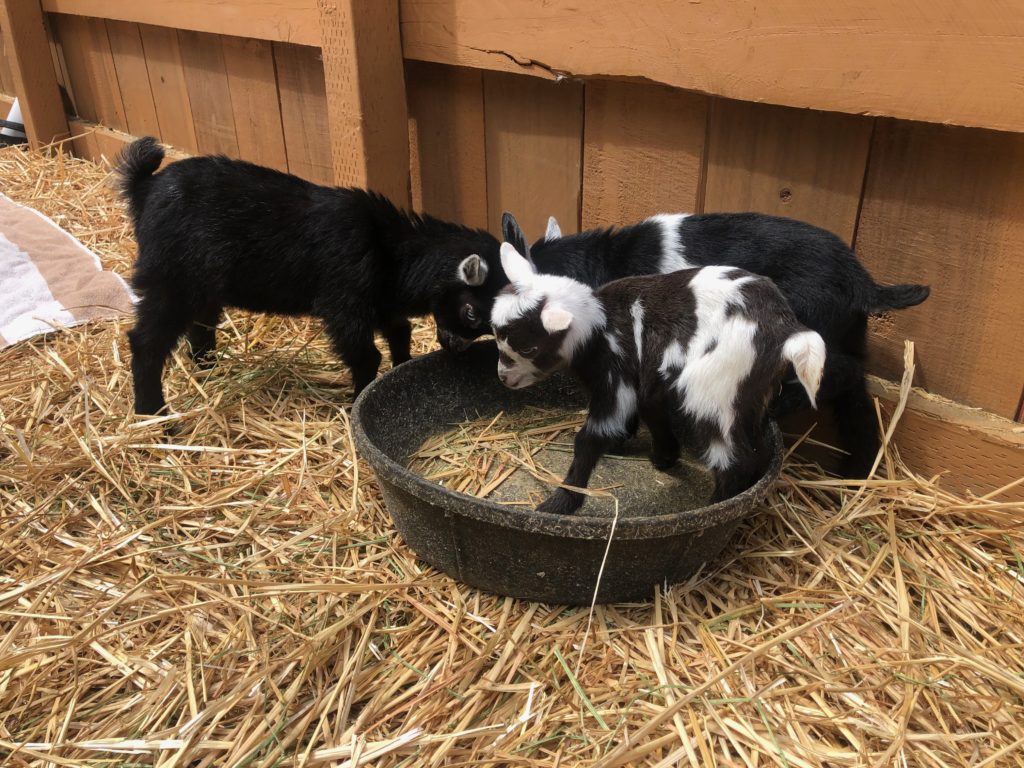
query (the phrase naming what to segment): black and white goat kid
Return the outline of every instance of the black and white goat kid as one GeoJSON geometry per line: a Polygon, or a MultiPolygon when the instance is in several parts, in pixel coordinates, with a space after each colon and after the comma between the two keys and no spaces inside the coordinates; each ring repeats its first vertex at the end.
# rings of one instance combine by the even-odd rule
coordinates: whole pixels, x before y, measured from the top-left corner
{"type": "Polygon", "coordinates": [[[221,156],[196,157],[175,162],[156,174],[165,154],[154,138],[146,137],[127,146],[118,165],[122,192],[128,201],[139,249],[132,282],[141,295],[135,327],[129,332],[137,413],[153,414],[166,408],[160,379],[164,363],[179,338],[187,332],[194,360],[208,359],[215,347],[214,330],[225,307],[288,315],[306,314],[321,318],[337,354],[351,370],[356,395],[376,376],[381,356],[374,343],[374,331],[382,331],[395,365],[410,359],[410,317],[433,313],[442,347],[459,349],[487,330],[489,302],[501,285],[497,240],[488,233],[399,210],[383,196],[359,189],[319,186],[288,174],[221,156]],[[477,292],[488,297],[483,310],[477,292]]]}
{"type": "MultiPolygon", "coordinates": [[[[638,416],[648,425],[652,440],[651,462],[664,470],[677,461],[682,442],[701,455],[715,478],[714,502],[734,495],[755,482],[771,457],[765,443],[767,407],[789,365],[793,367],[810,402],[814,403],[827,355],[823,338],[799,323],[773,281],[733,267],[716,266],[613,281],[595,290],[568,277],[541,274],[507,242],[501,246],[502,267],[512,283],[498,295],[490,315],[499,350],[498,376],[510,388],[524,388],[567,366],[590,391],[588,417],[575,439],[575,453],[564,484],[584,489],[597,462],[608,449],[635,429],[638,416]]],[[[584,496],[561,487],[538,507],[540,511],[567,514],[579,509],[584,496]]]]}
{"type": "MultiPolygon", "coordinates": [[[[841,470],[848,477],[865,477],[871,469],[880,444],[877,418],[865,385],[864,368],[868,316],[873,313],[913,306],[927,299],[929,288],[919,285],[878,286],[842,239],[818,227],[795,220],[754,213],[719,213],[711,214],[662,214],[633,225],[614,229],[592,230],[563,237],[552,216],[545,237],[529,248],[521,229],[509,213],[503,220],[503,237],[531,259],[539,272],[571,277],[595,288],[618,278],[717,265],[735,267],[773,279],[799,321],[822,336],[829,352],[818,400],[832,402],[841,445],[849,453],[841,470]]],[[[786,382],[772,406],[773,415],[780,417],[809,406],[802,385],[794,378],[786,382]]]]}

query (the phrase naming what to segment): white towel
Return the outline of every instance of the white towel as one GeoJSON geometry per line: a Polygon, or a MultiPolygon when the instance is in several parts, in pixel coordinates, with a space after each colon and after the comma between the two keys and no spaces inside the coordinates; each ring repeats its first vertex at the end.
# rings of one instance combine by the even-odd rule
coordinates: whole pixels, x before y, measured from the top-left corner
{"type": "Polygon", "coordinates": [[[103,270],[97,256],[51,220],[33,209],[17,204],[0,193],[0,348],[40,334],[98,319],[130,313],[136,298],[122,278],[115,273],[103,270]]]}

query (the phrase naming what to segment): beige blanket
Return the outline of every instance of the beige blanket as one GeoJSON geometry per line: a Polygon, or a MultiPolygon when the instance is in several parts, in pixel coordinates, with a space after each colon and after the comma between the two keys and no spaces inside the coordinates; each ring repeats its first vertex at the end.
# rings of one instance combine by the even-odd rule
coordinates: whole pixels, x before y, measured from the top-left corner
{"type": "Polygon", "coordinates": [[[123,279],[115,273],[103,270],[97,256],[48,218],[33,209],[21,206],[0,193],[0,349],[36,335],[98,319],[131,312],[135,298],[123,279]]]}

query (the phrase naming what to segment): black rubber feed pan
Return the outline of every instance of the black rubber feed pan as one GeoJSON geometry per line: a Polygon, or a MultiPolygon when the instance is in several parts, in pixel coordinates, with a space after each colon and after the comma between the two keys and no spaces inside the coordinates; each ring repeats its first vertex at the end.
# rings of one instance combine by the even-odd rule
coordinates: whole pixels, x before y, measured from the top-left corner
{"type": "MultiPolygon", "coordinates": [[[[367,387],[354,405],[353,420],[357,448],[377,473],[387,507],[406,543],[426,562],[468,585],[498,594],[554,603],[580,605],[590,604],[613,520],[591,497],[576,516],[558,516],[507,506],[448,490],[406,469],[406,463],[426,439],[466,420],[508,412],[530,405],[569,411],[585,407],[585,396],[569,375],[557,376],[525,390],[508,390],[496,376],[497,353],[493,343],[477,343],[461,356],[440,352],[423,356],[399,366],[367,387]]],[[[683,581],[724,548],[741,520],[757,508],[780,471],[782,452],[781,434],[773,423],[770,438],[773,454],[767,474],[746,492],[716,505],[674,510],[658,487],[666,486],[665,477],[646,462],[634,461],[630,471],[647,473],[620,503],[619,519],[601,580],[598,602],[649,599],[653,585],[683,581]]],[[[683,464],[681,487],[688,484],[687,470],[683,464]]]]}

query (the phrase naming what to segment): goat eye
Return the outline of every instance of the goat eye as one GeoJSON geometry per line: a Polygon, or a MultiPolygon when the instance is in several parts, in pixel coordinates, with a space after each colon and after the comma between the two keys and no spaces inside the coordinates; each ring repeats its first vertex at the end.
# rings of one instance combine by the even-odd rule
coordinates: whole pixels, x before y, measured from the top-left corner
{"type": "Polygon", "coordinates": [[[536,354],[538,350],[538,346],[533,346],[528,348],[521,351],[520,354],[525,357],[531,357],[536,354]]]}
{"type": "Polygon", "coordinates": [[[461,313],[462,319],[468,326],[475,328],[479,328],[483,326],[483,319],[478,316],[476,308],[471,304],[466,303],[464,306],[461,313]]]}

